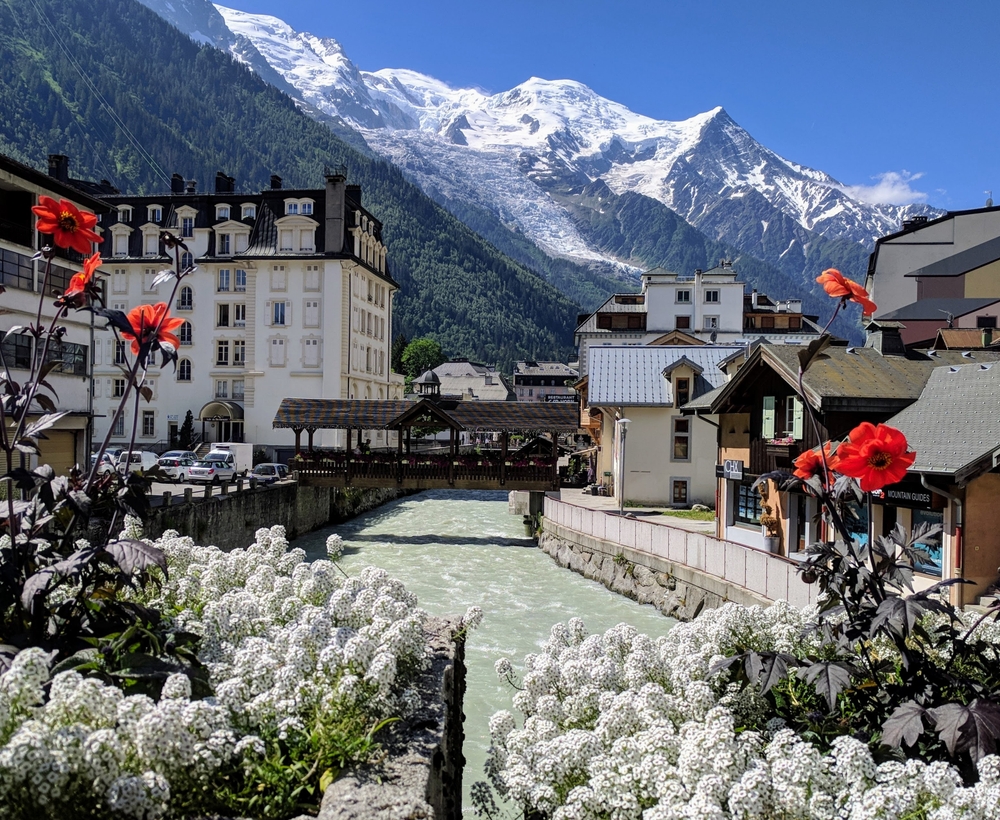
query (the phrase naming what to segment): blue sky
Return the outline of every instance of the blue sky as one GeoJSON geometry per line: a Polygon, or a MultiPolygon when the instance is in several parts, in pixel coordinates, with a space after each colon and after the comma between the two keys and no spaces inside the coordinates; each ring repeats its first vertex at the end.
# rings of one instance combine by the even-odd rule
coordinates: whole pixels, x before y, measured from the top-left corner
{"type": "Polygon", "coordinates": [[[345,3],[334,0],[229,0],[229,5],[246,11],[277,15],[297,29],[337,39],[360,69],[410,68],[460,87],[477,87],[490,92],[504,91],[531,77],[577,80],[639,113],[659,119],[683,119],[720,105],[758,140],[786,158],[827,172],[873,201],[925,201],[938,207],[956,209],[982,207],[990,188],[1000,202],[1000,71],[1000,1],[980,0],[889,2],[882,0],[840,0],[830,3],[783,0],[675,2],[668,0],[503,0],[383,0],[345,3]]]}

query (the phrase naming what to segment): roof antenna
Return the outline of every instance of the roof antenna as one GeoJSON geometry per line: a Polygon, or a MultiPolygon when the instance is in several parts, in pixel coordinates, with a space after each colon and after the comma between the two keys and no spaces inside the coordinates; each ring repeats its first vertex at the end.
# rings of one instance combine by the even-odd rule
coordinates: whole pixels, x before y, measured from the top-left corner
{"type": "Polygon", "coordinates": [[[989,208],[993,207],[992,190],[990,190],[986,192],[987,194],[987,198],[985,207],[989,208]]]}
{"type": "Polygon", "coordinates": [[[946,315],[949,329],[953,328],[953,323],[954,317],[953,313],[942,309],[938,309],[938,312],[942,312],[946,315]]]}

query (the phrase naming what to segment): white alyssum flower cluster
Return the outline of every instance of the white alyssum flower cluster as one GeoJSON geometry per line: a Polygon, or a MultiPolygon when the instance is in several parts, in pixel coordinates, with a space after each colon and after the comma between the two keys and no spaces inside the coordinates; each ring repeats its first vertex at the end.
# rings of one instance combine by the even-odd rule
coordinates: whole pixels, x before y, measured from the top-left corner
{"type": "MultiPolygon", "coordinates": [[[[352,707],[375,717],[404,713],[415,706],[409,679],[427,664],[428,648],[423,629],[425,615],[410,592],[380,569],[368,567],[356,578],[345,577],[329,560],[307,563],[302,550],[289,550],[283,527],[259,530],[251,547],[226,553],[169,532],[155,543],[167,554],[169,578],[143,602],[157,606],[180,627],[203,636],[199,655],[209,669],[215,697],[192,701],[189,678],[178,674],[167,679],[159,703],[68,671],[50,678],[51,656],[38,649],[23,650],[0,680],[0,813],[43,818],[108,817],[154,819],[169,812],[172,795],[190,795],[213,789],[213,778],[225,767],[259,758],[266,751],[261,736],[305,731],[310,722],[352,707]]],[[[138,522],[128,519],[123,537],[142,538],[138,522]]]]}
{"type": "MultiPolygon", "coordinates": [[[[799,655],[808,649],[797,636],[815,612],[778,603],[766,609],[730,605],[704,613],[692,623],[676,625],[663,636],[653,639],[622,623],[601,635],[588,635],[580,618],[556,625],[539,653],[526,656],[520,683],[508,658],[496,662],[497,675],[518,685],[512,704],[522,717],[521,726],[510,711],[497,712],[490,721],[492,745],[486,771],[495,790],[519,809],[558,820],[764,820],[800,818],[814,820],[868,820],[915,817],[925,820],[983,819],[1000,817],[1000,758],[992,755],[980,762],[980,782],[965,788],[956,770],[944,764],[913,761],[876,764],[866,744],[849,737],[839,738],[827,755],[776,721],[763,732],[735,731],[735,714],[760,709],[752,692],[739,693],[708,673],[713,663],[742,642],[761,650],[774,649],[799,655]]],[[[491,797],[478,788],[478,800],[489,808],[491,797]]]]}

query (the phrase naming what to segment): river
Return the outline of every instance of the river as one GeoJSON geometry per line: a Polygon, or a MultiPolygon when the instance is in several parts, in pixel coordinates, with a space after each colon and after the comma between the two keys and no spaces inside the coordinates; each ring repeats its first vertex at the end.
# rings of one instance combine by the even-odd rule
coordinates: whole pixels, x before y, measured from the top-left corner
{"type": "Polygon", "coordinates": [[[497,658],[508,656],[518,670],[525,655],[538,649],[554,623],[582,616],[590,632],[601,632],[625,620],[650,636],[661,634],[674,622],[650,606],[642,606],[558,565],[525,535],[521,517],[508,514],[507,493],[497,492],[430,491],[398,500],[344,524],[304,535],[294,542],[312,558],[325,557],[325,541],[330,532],[338,532],[346,542],[341,565],[352,576],[368,564],[384,568],[418,596],[420,606],[433,615],[462,615],[470,605],[478,605],[485,611],[482,625],[470,635],[467,645],[468,686],[464,704],[466,764],[463,777],[465,814],[471,813],[468,796],[471,783],[485,779],[483,769],[489,744],[488,720],[496,710],[510,708],[511,690],[496,678],[493,667],[497,658]]]}

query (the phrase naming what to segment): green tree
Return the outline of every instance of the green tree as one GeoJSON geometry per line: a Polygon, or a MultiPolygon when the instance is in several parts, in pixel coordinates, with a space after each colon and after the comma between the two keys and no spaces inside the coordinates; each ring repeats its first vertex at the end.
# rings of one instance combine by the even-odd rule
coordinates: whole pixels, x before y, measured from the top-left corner
{"type": "Polygon", "coordinates": [[[177,442],[177,446],[181,449],[189,449],[191,445],[194,433],[193,416],[192,412],[189,408],[186,413],[185,418],[178,433],[177,442]]]}
{"type": "Polygon", "coordinates": [[[403,355],[409,342],[405,333],[400,332],[393,339],[391,350],[391,371],[397,373],[404,373],[403,366],[403,355]]]}
{"type": "Polygon", "coordinates": [[[430,338],[419,338],[412,341],[408,344],[402,354],[401,361],[404,374],[412,379],[418,377],[426,371],[435,368],[446,361],[440,343],[430,338]]]}

